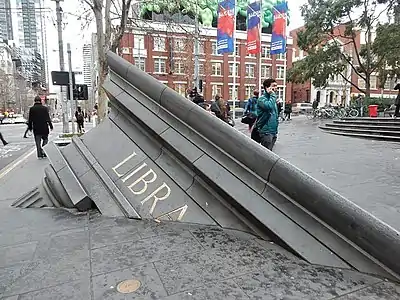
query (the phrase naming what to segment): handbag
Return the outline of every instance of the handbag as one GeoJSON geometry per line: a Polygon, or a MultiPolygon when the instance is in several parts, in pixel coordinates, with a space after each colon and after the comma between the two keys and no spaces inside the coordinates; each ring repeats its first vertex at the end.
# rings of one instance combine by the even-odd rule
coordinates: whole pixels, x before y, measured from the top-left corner
{"type": "Polygon", "coordinates": [[[246,114],[243,118],[242,116],[241,122],[245,124],[251,125],[255,122],[256,118],[256,117],[253,113],[250,113],[246,114]]]}

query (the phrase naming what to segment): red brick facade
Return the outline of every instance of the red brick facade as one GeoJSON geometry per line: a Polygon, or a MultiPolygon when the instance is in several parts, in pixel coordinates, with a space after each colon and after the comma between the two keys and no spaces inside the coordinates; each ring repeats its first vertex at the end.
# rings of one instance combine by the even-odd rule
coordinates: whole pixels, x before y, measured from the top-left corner
{"type": "MultiPolygon", "coordinates": [[[[182,94],[182,90],[193,87],[194,61],[194,40],[191,35],[174,33],[169,35],[162,31],[146,35],[136,34],[136,40],[134,33],[125,33],[121,41],[119,51],[120,55],[132,63],[137,65],[156,78],[182,94]],[[177,42],[182,42],[183,49],[177,49],[177,42]]],[[[230,72],[230,63],[233,67],[234,56],[228,54],[220,55],[216,54],[216,36],[201,36],[200,67],[200,77],[203,81],[203,94],[206,100],[211,100],[218,92],[224,99],[231,99],[230,95],[233,78],[230,72]]],[[[246,55],[246,40],[238,37],[237,41],[238,53],[236,57],[236,62],[238,66],[236,73],[237,99],[246,100],[252,92],[258,88],[260,54],[253,56],[246,55]]],[[[284,60],[268,54],[269,43],[263,42],[262,70],[264,74],[260,77],[264,79],[271,77],[276,78],[280,89],[280,95],[283,99],[283,81],[284,60]],[[270,67],[270,73],[266,70],[270,67]]],[[[292,45],[288,43],[287,62],[288,69],[292,62],[292,45]]],[[[286,102],[291,102],[291,84],[287,84],[286,93],[286,102]]],[[[242,38],[246,33],[241,33],[242,38]]]]}

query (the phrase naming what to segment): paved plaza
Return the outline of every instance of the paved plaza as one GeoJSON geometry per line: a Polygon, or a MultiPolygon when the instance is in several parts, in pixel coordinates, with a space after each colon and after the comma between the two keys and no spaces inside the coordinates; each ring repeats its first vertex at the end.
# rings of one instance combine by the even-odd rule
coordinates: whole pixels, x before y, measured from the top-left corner
{"type": "MultiPolygon", "coordinates": [[[[274,152],[315,178],[360,206],[396,229],[400,232],[400,143],[387,142],[339,136],[326,133],[319,129],[320,121],[311,121],[299,115],[288,122],[281,123],[279,136],[274,152]]],[[[236,128],[249,135],[246,125],[238,122],[236,128]]]]}
{"type": "MultiPolygon", "coordinates": [[[[124,219],[105,218],[95,211],[85,214],[59,209],[17,209],[9,207],[14,200],[41,182],[48,160],[38,160],[32,155],[0,180],[0,299],[8,300],[101,299],[166,299],[222,300],[229,299],[288,299],[395,300],[400,299],[400,287],[383,279],[345,269],[327,268],[306,263],[269,240],[261,240],[246,233],[209,226],[168,222],[140,221],[124,219]],[[127,284],[124,288],[138,288],[133,293],[123,294],[120,283],[126,280],[136,280],[137,286],[127,284]]],[[[379,153],[379,143],[324,134],[313,124],[299,118],[282,126],[277,152],[323,182],[325,177],[332,180],[325,183],[332,186],[336,182],[348,183],[340,186],[350,187],[349,178],[354,178],[353,185],[363,183],[354,172],[350,173],[349,158],[343,153],[362,145],[374,153],[379,153]],[[342,156],[345,163],[333,163],[342,156]],[[329,170],[335,170],[337,181],[329,170]],[[338,148],[328,147],[327,142],[338,148]],[[319,146],[313,147],[314,141],[319,146]]],[[[399,166],[389,164],[389,146],[395,151],[397,145],[385,143],[381,155],[386,158],[386,166],[399,166]]],[[[373,157],[372,152],[363,152],[363,158],[373,157]]],[[[371,159],[363,170],[373,168],[371,159]]],[[[362,174],[361,167],[354,169],[362,174]]]]}
{"type": "Polygon", "coordinates": [[[396,300],[400,298],[400,287],[385,280],[351,271],[311,265],[299,259],[270,241],[260,240],[248,234],[203,225],[104,218],[94,211],[88,214],[75,214],[59,209],[17,209],[9,207],[12,201],[24,191],[36,185],[40,180],[47,162],[31,157],[0,181],[0,191],[7,189],[7,197],[2,192],[0,199],[0,299],[11,300],[99,299],[163,299],[167,300],[178,299],[212,300],[237,299],[309,299],[396,300]],[[123,280],[137,280],[140,285],[136,292],[124,295],[118,287],[123,280]],[[19,184],[23,173],[24,185],[19,184]]]}

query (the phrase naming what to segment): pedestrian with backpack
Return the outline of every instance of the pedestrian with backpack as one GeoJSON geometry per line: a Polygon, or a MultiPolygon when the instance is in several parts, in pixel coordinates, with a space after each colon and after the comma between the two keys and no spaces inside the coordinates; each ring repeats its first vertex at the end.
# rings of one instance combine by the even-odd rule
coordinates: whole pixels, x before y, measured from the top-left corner
{"type": "Polygon", "coordinates": [[[249,132],[251,130],[257,118],[257,103],[259,96],[259,91],[254,91],[253,96],[250,98],[248,100],[245,107],[244,114],[243,118],[242,118],[241,122],[245,124],[248,124],[249,128],[249,132]]]}
{"type": "Polygon", "coordinates": [[[84,131],[84,120],[85,122],[84,114],[80,106],[78,106],[77,109],[76,113],[75,111],[75,116],[78,127],[78,133],[83,133],[84,131]]]}

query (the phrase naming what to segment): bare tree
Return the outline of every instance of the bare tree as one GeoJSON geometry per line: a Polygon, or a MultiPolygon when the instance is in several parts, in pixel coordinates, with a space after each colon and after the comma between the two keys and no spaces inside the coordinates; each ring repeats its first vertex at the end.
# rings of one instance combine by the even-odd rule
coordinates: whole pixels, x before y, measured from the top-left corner
{"type": "MultiPolygon", "coordinates": [[[[98,112],[99,122],[107,115],[108,105],[108,99],[102,87],[108,73],[108,67],[106,59],[106,54],[109,50],[116,52],[126,28],[127,23],[130,10],[132,6],[132,0],[80,0],[89,7],[94,16],[94,19],[96,23],[97,43],[99,73],[98,92],[99,105],[98,112]]],[[[84,19],[90,20],[90,16],[84,19]]]]}
{"type": "Polygon", "coordinates": [[[15,103],[15,94],[16,94],[13,76],[11,74],[7,74],[7,73],[0,69],[0,92],[1,90],[0,97],[0,107],[5,111],[10,108],[14,108],[11,104],[15,103]]]}

